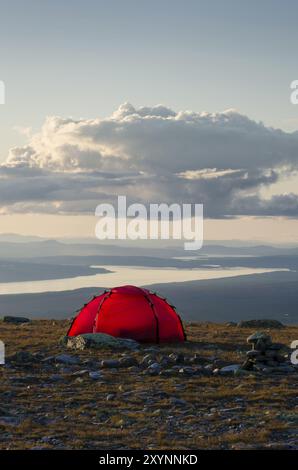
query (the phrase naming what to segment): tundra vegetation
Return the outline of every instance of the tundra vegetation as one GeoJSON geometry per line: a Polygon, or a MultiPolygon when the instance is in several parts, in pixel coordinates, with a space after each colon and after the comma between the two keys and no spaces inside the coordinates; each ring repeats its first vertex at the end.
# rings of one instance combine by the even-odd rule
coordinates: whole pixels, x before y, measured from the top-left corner
{"type": "MultiPolygon", "coordinates": [[[[256,333],[256,327],[241,327],[234,324],[196,323],[185,323],[188,341],[175,345],[141,345],[137,348],[115,347],[72,349],[59,340],[69,328],[69,321],[36,320],[25,323],[0,322],[0,337],[6,345],[6,364],[0,367],[1,380],[0,385],[0,449],[238,449],[297,449],[298,406],[297,393],[297,367],[286,363],[284,371],[264,370],[239,370],[239,365],[256,358],[246,354],[252,349],[252,343],[247,343],[247,337],[256,333]]],[[[262,328],[263,333],[270,336],[273,343],[289,345],[298,338],[298,326],[280,328],[262,328]]]]}

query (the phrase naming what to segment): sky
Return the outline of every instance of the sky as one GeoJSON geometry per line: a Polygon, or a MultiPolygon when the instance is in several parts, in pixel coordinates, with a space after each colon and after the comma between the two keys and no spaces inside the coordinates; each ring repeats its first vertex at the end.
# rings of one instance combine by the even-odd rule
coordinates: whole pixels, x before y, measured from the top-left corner
{"type": "MultiPolygon", "coordinates": [[[[0,201],[0,232],[40,233],[46,231],[53,236],[69,232],[69,217],[89,217],[98,202],[122,190],[132,198],[136,187],[144,201],[150,201],[153,195],[166,202],[171,200],[205,202],[209,238],[216,238],[218,227],[230,238],[254,237],[263,239],[296,240],[298,207],[297,198],[298,107],[290,102],[290,83],[298,78],[297,61],[298,30],[297,25],[298,4],[292,1],[174,1],[119,1],[13,0],[9,2],[1,1],[0,58],[0,78],[6,86],[6,104],[0,106],[0,201]],[[75,194],[82,194],[80,202],[75,194]]],[[[89,235],[92,225],[75,222],[73,236],[89,235]]]]}

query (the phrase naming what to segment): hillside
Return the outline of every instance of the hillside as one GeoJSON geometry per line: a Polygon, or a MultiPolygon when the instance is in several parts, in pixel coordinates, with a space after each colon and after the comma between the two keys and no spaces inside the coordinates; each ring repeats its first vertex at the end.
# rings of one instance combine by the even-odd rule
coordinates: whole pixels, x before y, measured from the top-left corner
{"type": "MultiPolygon", "coordinates": [[[[211,321],[215,322],[236,321],[253,318],[273,318],[288,324],[298,324],[298,279],[297,272],[277,272],[271,273],[240,276],[219,279],[157,284],[144,286],[165,296],[174,304],[185,321],[211,321]]],[[[60,292],[48,292],[36,294],[1,295],[0,310],[0,317],[7,314],[27,316],[31,318],[51,318],[60,319],[72,317],[75,311],[93,296],[103,291],[104,287],[92,287],[60,292]]]]}
{"type": "MultiPolygon", "coordinates": [[[[16,325],[0,322],[0,337],[6,344],[6,366],[0,366],[1,379],[0,386],[1,397],[0,414],[0,449],[199,449],[203,448],[220,449],[272,448],[297,449],[297,372],[280,374],[274,373],[263,374],[249,373],[238,375],[223,375],[214,371],[228,365],[242,363],[249,348],[245,338],[256,330],[229,325],[206,323],[188,323],[186,327],[188,342],[178,345],[145,345],[136,351],[118,350],[86,350],[73,353],[59,344],[59,338],[65,334],[69,326],[69,321],[36,320],[22,325],[16,325]]],[[[298,338],[298,327],[293,326],[280,329],[268,330],[273,340],[288,344],[298,338]]]]}

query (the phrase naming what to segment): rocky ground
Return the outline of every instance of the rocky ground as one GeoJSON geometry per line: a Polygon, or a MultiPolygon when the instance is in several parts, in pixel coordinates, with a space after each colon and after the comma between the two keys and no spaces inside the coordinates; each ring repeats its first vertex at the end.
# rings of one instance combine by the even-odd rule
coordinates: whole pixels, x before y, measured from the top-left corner
{"type": "Polygon", "coordinates": [[[189,341],[179,345],[143,345],[139,347],[123,344],[119,347],[69,349],[59,341],[69,327],[69,321],[39,321],[19,324],[0,322],[0,339],[6,343],[6,364],[0,367],[1,380],[0,387],[0,449],[261,449],[297,449],[298,422],[297,369],[281,358],[282,348],[272,345],[281,343],[289,346],[292,341],[298,339],[298,327],[264,328],[265,337],[254,336],[247,344],[247,337],[257,332],[255,327],[246,328],[231,324],[194,323],[185,325],[189,341]],[[240,364],[246,364],[243,370],[238,368],[240,364]]]}

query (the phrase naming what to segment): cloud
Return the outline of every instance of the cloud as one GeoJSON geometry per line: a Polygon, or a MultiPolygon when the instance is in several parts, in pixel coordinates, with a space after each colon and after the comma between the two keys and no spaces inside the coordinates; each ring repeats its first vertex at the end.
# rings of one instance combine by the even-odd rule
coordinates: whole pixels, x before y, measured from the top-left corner
{"type": "Polygon", "coordinates": [[[215,113],[184,111],[176,112],[162,105],[136,108],[125,102],[109,117],[104,119],[80,120],[47,117],[39,133],[33,134],[28,133],[27,145],[10,149],[7,159],[0,167],[0,210],[5,213],[22,212],[73,213],[94,213],[96,205],[104,200],[114,201],[118,194],[127,195],[128,199],[135,202],[179,202],[204,203],[205,215],[209,217],[232,217],[242,215],[284,215],[290,217],[298,217],[297,194],[275,195],[268,199],[261,198],[261,190],[278,182],[285,174],[290,175],[298,169],[298,132],[289,133],[267,127],[233,110],[215,113]]]}
{"type": "Polygon", "coordinates": [[[255,195],[242,198],[235,206],[233,210],[233,215],[251,215],[251,207],[254,207],[254,215],[261,216],[280,216],[290,218],[297,218],[298,214],[298,198],[297,194],[288,193],[290,194],[274,195],[269,199],[261,199],[255,195]]]}
{"type": "Polygon", "coordinates": [[[206,169],[198,170],[190,170],[183,172],[177,174],[178,177],[185,179],[194,180],[219,178],[228,175],[241,172],[241,170],[225,169],[219,170],[215,168],[204,168],[206,169]]]}

